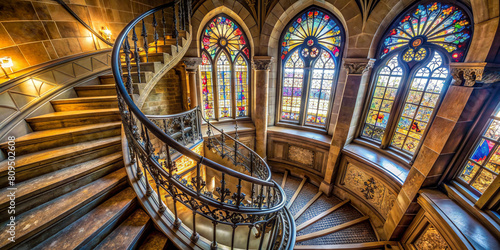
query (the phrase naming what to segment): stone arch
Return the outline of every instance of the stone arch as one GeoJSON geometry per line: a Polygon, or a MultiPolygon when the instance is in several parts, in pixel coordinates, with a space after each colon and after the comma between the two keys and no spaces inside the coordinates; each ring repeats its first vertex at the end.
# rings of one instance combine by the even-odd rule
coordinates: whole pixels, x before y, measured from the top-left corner
{"type": "Polygon", "coordinates": [[[192,21],[192,33],[193,35],[192,42],[186,56],[201,56],[200,51],[200,35],[205,24],[212,18],[219,14],[226,14],[235,21],[236,21],[246,34],[249,41],[251,57],[253,57],[255,49],[254,45],[259,43],[254,41],[258,38],[258,30],[257,23],[248,10],[236,1],[223,1],[225,3],[217,2],[218,5],[209,0],[204,2],[193,14],[192,21]]]}

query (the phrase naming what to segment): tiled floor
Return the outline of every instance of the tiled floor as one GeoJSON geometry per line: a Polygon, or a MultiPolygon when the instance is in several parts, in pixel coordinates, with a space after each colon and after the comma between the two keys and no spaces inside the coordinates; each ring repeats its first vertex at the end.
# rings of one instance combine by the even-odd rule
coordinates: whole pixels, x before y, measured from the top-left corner
{"type": "MultiPolygon", "coordinates": [[[[301,242],[296,242],[296,245],[314,245],[343,244],[369,242],[377,241],[377,238],[368,220],[334,233],[313,239],[301,242]]],[[[363,216],[361,213],[349,204],[346,204],[337,210],[318,221],[312,225],[298,232],[296,236],[304,235],[345,223],[363,216]]],[[[297,226],[301,224],[341,202],[342,200],[335,196],[329,197],[323,195],[318,199],[295,221],[297,226]]],[[[292,215],[294,215],[310,201],[318,193],[318,188],[312,184],[307,182],[302,189],[299,195],[290,208],[292,215]]],[[[287,196],[287,201],[289,201],[301,183],[301,179],[288,175],[284,189],[287,196]]],[[[283,178],[283,173],[273,173],[273,178],[280,186],[283,178]]]]}

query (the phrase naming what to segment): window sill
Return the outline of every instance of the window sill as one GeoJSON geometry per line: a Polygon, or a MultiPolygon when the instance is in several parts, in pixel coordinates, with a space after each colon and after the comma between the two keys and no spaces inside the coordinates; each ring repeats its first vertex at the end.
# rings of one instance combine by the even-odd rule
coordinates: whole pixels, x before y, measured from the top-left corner
{"type": "Polygon", "coordinates": [[[484,212],[475,207],[472,202],[462,195],[453,187],[444,185],[448,195],[437,190],[420,190],[419,204],[432,215],[436,215],[440,221],[442,221],[444,225],[448,225],[451,229],[462,241],[466,245],[470,245],[474,249],[496,249],[500,244],[500,230],[499,225],[484,212]]]}
{"type": "Polygon", "coordinates": [[[277,122],[275,127],[282,127],[292,129],[320,134],[327,134],[327,132],[326,128],[315,127],[311,126],[302,126],[297,124],[282,122],[277,122]]]}
{"type": "MultiPolygon", "coordinates": [[[[236,133],[235,132],[236,120],[229,120],[231,121],[217,122],[211,122],[211,124],[218,128],[222,130],[226,133],[231,135],[236,133]]],[[[242,121],[238,120],[238,134],[250,132],[254,132],[255,131],[255,127],[251,120],[246,120],[242,121]]],[[[201,128],[202,134],[204,138],[207,138],[208,125],[206,124],[202,124],[201,128]]],[[[219,132],[213,131],[216,132],[215,134],[219,134],[218,133],[219,132]]]]}
{"type": "Polygon", "coordinates": [[[402,186],[407,177],[409,172],[409,168],[405,165],[393,160],[392,158],[385,155],[365,145],[359,144],[355,142],[345,146],[341,152],[355,159],[361,160],[364,163],[381,170],[385,173],[392,177],[402,186]]]}
{"type": "Polygon", "coordinates": [[[292,135],[295,137],[300,137],[306,140],[311,141],[315,143],[320,143],[328,147],[329,147],[331,143],[332,137],[324,132],[322,133],[309,131],[305,131],[301,129],[287,127],[277,126],[270,126],[272,127],[268,127],[268,133],[273,134],[273,133],[280,134],[278,133],[292,135]]]}

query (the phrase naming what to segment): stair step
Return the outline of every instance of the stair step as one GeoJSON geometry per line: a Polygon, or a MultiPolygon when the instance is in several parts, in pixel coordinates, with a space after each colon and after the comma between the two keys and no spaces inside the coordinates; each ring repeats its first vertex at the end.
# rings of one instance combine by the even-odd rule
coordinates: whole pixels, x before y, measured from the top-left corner
{"type": "MultiPolygon", "coordinates": [[[[16,213],[22,213],[56,197],[60,196],[79,188],[103,176],[123,167],[123,159],[121,151],[116,153],[72,166],[31,179],[16,184],[16,213]]],[[[12,190],[5,188],[0,191],[0,221],[7,220],[9,216],[7,212],[10,201],[8,195],[12,190]]]]}
{"type": "MultiPolygon", "coordinates": [[[[174,50],[176,51],[175,41],[174,40],[174,44],[166,45],[158,45],[158,50],[156,50],[156,46],[153,44],[148,48],[148,52],[151,53],[166,53],[171,54],[174,50]]],[[[144,55],[146,54],[142,54],[140,55],[144,55]]]]}
{"type": "Polygon", "coordinates": [[[30,126],[34,131],[38,131],[51,129],[85,125],[118,121],[120,121],[120,113],[118,108],[114,108],[110,109],[82,110],[69,111],[55,112],[26,119],[30,126]]]}
{"type": "Polygon", "coordinates": [[[305,184],[307,180],[308,179],[304,177],[302,180],[302,181],[299,186],[296,190],[290,201],[287,203],[286,207],[289,209],[295,200],[298,196],[300,192],[305,184]]]}
{"type": "Polygon", "coordinates": [[[155,229],[153,229],[151,233],[149,233],[147,238],[144,241],[139,248],[139,250],[151,250],[166,249],[164,248],[168,241],[169,240],[167,236],[166,236],[161,232],[155,229]]]}
{"type": "Polygon", "coordinates": [[[96,246],[99,242],[109,234],[111,230],[120,224],[136,207],[136,193],[129,187],[107,200],[85,215],[65,228],[55,235],[35,247],[35,249],[91,249],[96,246]],[[66,239],[72,239],[69,241],[66,239]]]}
{"type": "MultiPolygon", "coordinates": [[[[85,186],[50,201],[22,214],[16,215],[15,242],[9,241],[7,237],[0,238],[0,249],[6,249],[15,247],[18,249],[31,248],[59,231],[81,217],[111,195],[117,189],[121,189],[126,183],[127,175],[124,169],[120,169],[97,180],[85,186]]],[[[0,227],[1,232],[5,232],[8,228],[4,222],[0,227]]]]}
{"type": "MultiPolygon", "coordinates": [[[[16,157],[16,182],[18,183],[34,177],[61,169],[73,165],[88,161],[102,156],[121,151],[121,140],[120,136],[116,136],[92,141],[84,142],[42,151],[16,157]]],[[[8,161],[2,161],[0,164],[0,188],[6,187],[8,183],[7,177],[8,175],[8,161]]]]}
{"type": "Polygon", "coordinates": [[[319,191],[312,199],[308,201],[308,203],[303,206],[294,216],[294,220],[296,220],[318,199],[320,198],[323,193],[322,191],[319,191]]]}
{"type": "Polygon", "coordinates": [[[347,199],[325,211],[321,213],[307,221],[297,226],[296,229],[297,232],[311,225],[325,217],[349,202],[351,201],[348,199],[347,199]]]}
{"type": "Polygon", "coordinates": [[[116,86],[114,83],[112,84],[89,85],[85,86],[78,86],[74,87],[74,88],[76,92],[79,97],[83,97],[104,96],[112,96],[116,95],[116,86]]]}
{"type": "Polygon", "coordinates": [[[97,109],[103,109],[118,108],[118,101],[116,95],[114,96],[108,96],[88,97],[84,97],[74,98],[55,100],[51,101],[55,111],[59,112],[62,111],[88,110],[97,109]]]}
{"type": "Polygon", "coordinates": [[[355,249],[359,250],[378,249],[387,249],[386,246],[388,245],[397,247],[398,246],[398,242],[392,241],[377,241],[379,242],[375,242],[353,243],[349,244],[327,245],[298,245],[294,246],[294,250],[348,250],[355,249]]]}
{"type": "Polygon", "coordinates": [[[340,225],[334,226],[330,228],[318,231],[317,231],[313,233],[302,235],[296,237],[296,242],[299,242],[308,240],[316,238],[330,234],[339,231],[357,224],[369,219],[369,216],[363,216],[363,217],[344,223],[340,225]]]}
{"type": "MultiPolygon", "coordinates": [[[[141,62],[139,64],[141,72],[144,71],[149,71],[155,73],[159,71],[162,67],[162,66],[161,62],[141,62]]],[[[131,72],[137,72],[137,64],[135,63],[131,63],[131,72]]],[[[122,63],[122,68],[123,72],[127,72],[127,65],[124,63],[122,63]]]]}
{"type": "Polygon", "coordinates": [[[148,214],[141,209],[137,209],[133,214],[128,217],[125,221],[101,242],[95,249],[134,249],[137,244],[143,236],[148,228],[150,222],[150,218],[148,214]]]}
{"type": "MultiPolygon", "coordinates": [[[[148,53],[148,57],[146,59],[145,53],[140,55],[140,58],[141,62],[160,62],[163,64],[170,61],[172,55],[168,53],[164,53],[158,52],[160,53],[148,53]]],[[[176,54],[177,51],[178,50],[174,50],[176,54]]]]}
{"type": "MultiPolygon", "coordinates": [[[[16,154],[21,155],[57,147],[64,145],[68,145],[88,141],[120,135],[121,133],[121,121],[117,122],[103,123],[96,124],[54,129],[34,132],[18,138],[16,140],[16,154]]],[[[0,144],[0,149],[6,150],[8,146],[7,142],[0,144]]]]}
{"type": "MultiPolygon", "coordinates": [[[[144,71],[142,69],[140,74],[139,74],[138,73],[133,71],[131,72],[132,80],[133,83],[139,83],[139,76],[140,75],[140,82],[145,83],[146,83],[151,80],[154,75],[154,73],[150,71],[144,71]]],[[[101,83],[101,85],[114,85],[116,84],[114,76],[111,74],[109,75],[103,75],[99,76],[99,79],[101,83]]],[[[123,81],[125,82],[128,75],[126,71],[124,71],[123,74],[123,81]]]]}
{"type": "Polygon", "coordinates": [[[283,179],[282,178],[281,188],[284,188],[286,183],[286,180],[288,176],[288,171],[285,171],[283,179]]]}

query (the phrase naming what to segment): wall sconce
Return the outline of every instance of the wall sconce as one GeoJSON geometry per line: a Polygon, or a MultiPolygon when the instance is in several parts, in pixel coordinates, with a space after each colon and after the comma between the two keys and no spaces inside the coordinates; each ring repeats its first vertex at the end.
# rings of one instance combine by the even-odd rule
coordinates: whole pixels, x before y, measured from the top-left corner
{"type": "Polygon", "coordinates": [[[106,27],[102,26],[100,32],[103,37],[109,42],[111,42],[111,36],[112,34],[110,30],[106,27]]]}
{"type": "Polygon", "coordinates": [[[6,78],[10,78],[7,73],[5,69],[6,68],[10,68],[11,72],[13,73],[12,67],[13,65],[12,58],[8,56],[5,56],[0,58],[0,66],[6,77],[6,78]]]}

